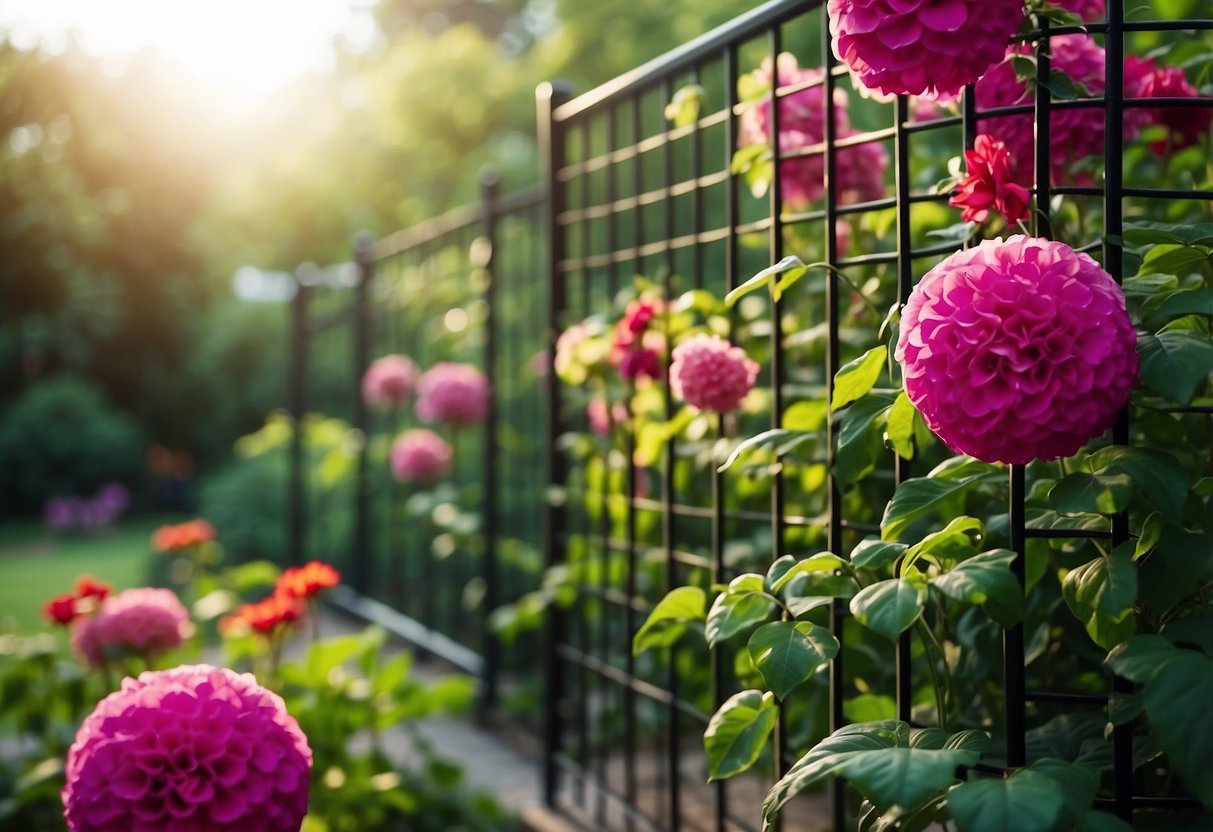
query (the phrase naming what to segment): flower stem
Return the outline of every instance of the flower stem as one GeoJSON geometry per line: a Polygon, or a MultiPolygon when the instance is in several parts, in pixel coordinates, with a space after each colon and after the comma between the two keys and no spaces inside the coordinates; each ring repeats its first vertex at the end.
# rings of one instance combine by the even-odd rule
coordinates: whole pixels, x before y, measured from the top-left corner
{"type": "Polygon", "coordinates": [[[926,622],[921,617],[915,621],[915,627],[923,644],[929,672],[935,692],[937,719],[941,729],[947,729],[948,720],[947,716],[949,703],[951,699],[952,680],[943,648],[926,622]],[[939,673],[932,656],[931,647],[932,643],[937,650],[944,670],[944,685],[940,684],[939,673]]]}

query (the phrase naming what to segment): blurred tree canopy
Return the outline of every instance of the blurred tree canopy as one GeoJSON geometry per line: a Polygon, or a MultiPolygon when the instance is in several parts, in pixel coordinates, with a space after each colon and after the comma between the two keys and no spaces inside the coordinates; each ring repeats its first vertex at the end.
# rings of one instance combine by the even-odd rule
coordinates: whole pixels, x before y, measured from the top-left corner
{"type": "Polygon", "coordinates": [[[266,411],[284,400],[285,308],[240,303],[230,294],[230,276],[242,263],[289,271],[302,261],[333,262],[348,259],[350,237],[361,228],[381,235],[475,198],[478,169],[492,165],[512,188],[535,182],[534,87],[543,80],[563,76],[582,91],[691,38],[751,6],[739,0],[688,0],[670,8],[635,0],[598,4],[572,0],[382,0],[373,11],[380,34],[371,48],[359,53],[338,43],[336,71],[299,80],[253,110],[228,107],[156,53],[141,54],[120,71],[70,46],[61,52],[16,48],[0,30],[0,306],[0,400],[10,404],[38,379],[66,373],[91,380],[110,401],[134,417],[148,440],[191,452],[203,466],[224,456],[235,436],[258,424],[266,411]]]}

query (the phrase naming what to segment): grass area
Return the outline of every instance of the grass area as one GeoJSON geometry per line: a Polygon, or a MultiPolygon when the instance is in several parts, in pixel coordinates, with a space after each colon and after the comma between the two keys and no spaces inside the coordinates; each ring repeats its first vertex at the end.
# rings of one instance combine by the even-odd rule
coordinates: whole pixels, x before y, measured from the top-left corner
{"type": "Polygon", "coordinates": [[[0,632],[31,633],[45,628],[41,613],[42,606],[50,597],[71,590],[78,577],[86,574],[111,583],[117,590],[145,584],[148,580],[153,556],[149,541],[152,531],[159,525],[180,520],[176,517],[143,517],[125,521],[105,534],[60,536],[52,535],[35,522],[0,525],[0,632]]]}

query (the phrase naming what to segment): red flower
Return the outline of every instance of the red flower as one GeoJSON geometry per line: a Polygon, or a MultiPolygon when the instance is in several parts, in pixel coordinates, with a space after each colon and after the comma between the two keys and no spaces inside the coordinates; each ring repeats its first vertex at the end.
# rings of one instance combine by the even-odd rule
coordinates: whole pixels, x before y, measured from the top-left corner
{"type": "Polygon", "coordinates": [[[75,594],[70,593],[55,597],[47,602],[43,609],[44,616],[49,622],[66,625],[75,619],[78,613],[75,594]]]}
{"type": "Polygon", "coordinates": [[[230,634],[245,625],[257,632],[268,634],[273,632],[281,626],[289,624],[299,619],[304,612],[298,600],[284,594],[276,594],[252,604],[245,604],[238,608],[234,614],[222,622],[221,629],[225,634],[230,634]]]}
{"type": "Polygon", "coordinates": [[[341,576],[331,565],[317,561],[312,561],[301,567],[288,569],[279,577],[276,587],[276,593],[292,598],[303,599],[310,598],[323,590],[338,585],[341,576]]]}
{"type": "Polygon", "coordinates": [[[967,222],[985,222],[992,209],[1006,218],[1007,223],[1012,225],[1028,217],[1030,197],[1028,190],[1012,180],[1012,157],[1003,143],[985,134],[977,136],[974,149],[964,151],[968,174],[959,184],[948,204],[962,208],[962,219],[967,222]]]}
{"type": "Polygon", "coordinates": [[[627,350],[623,355],[619,365],[620,374],[626,380],[636,380],[645,375],[655,379],[661,378],[663,372],[661,359],[656,351],[648,348],[641,347],[627,350]]]}
{"type": "Polygon", "coordinates": [[[173,552],[195,547],[214,540],[216,536],[215,528],[207,521],[200,518],[180,524],[171,526],[163,526],[157,529],[153,535],[152,542],[154,549],[161,552],[173,552]]]}
{"type": "Polygon", "coordinates": [[[76,590],[77,597],[81,599],[91,598],[95,598],[98,603],[110,595],[111,585],[96,580],[90,576],[84,576],[77,581],[76,590]]]}

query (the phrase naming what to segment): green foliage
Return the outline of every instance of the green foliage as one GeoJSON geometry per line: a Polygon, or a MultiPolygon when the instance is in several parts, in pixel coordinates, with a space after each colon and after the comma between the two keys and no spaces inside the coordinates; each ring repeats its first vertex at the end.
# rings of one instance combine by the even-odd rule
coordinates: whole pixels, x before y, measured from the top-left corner
{"type": "Polygon", "coordinates": [[[94,385],[77,377],[52,377],[31,386],[0,414],[0,489],[4,494],[3,509],[10,512],[38,512],[48,498],[56,496],[90,496],[107,481],[132,482],[138,474],[142,448],[139,432],[131,419],[108,403],[103,393],[94,385]]]}
{"type": "Polygon", "coordinates": [[[708,761],[709,780],[724,779],[748,770],[758,759],[777,721],[777,710],[772,693],[756,690],[745,690],[727,699],[712,717],[704,733],[704,743],[708,761]]]}

